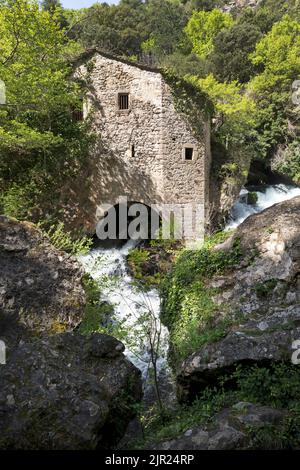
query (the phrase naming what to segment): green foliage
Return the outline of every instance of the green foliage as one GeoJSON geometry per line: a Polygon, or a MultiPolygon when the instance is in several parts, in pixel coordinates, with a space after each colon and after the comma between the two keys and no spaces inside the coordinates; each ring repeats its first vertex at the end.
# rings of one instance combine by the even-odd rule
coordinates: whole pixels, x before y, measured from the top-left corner
{"type": "Polygon", "coordinates": [[[207,387],[191,405],[179,405],[165,410],[166,420],[162,423],[155,411],[144,420],[145,432],[145,439],[135,443],[136,447],[146,448],[151,444],[165,440],[169,440],[183,434],[186,430],[199,425],[211,423],[215,414],[226,407],[231,407],[241,401],[264,405],[286,410],[287,414],[281,425],[277,424],[258,427],[246,426],[246,431],[251,439],[253,448],[268,449],[280,449],[297,448],[300,443],[300,435],[299,431],[300,419],[299,399],[300,387],[300,376],[299,367],[283,363],[279,363],[266,367],[251,367],[239,366],[232,374],[220,377],[215,387],[207,387]],[[231,387],[235,382],[236,388],[231,387]]]}
{"type": "Polygon", "coordinates": [[[88,275],[86,274],[83,279],[83,286],[85,291],[86,297],[86,303],[84,316],[81,324],[79,330],[81,334],[85,335],[89,335],[93,333],[106,333],[107,329],[104,326],[113,315],[114,310],[111,304],[109,304],[100,300],[101,292],[99,284],[88,275]]]}
{"type": "Polygon", "coordinates": [[[20,220],[25,220],[29,218],[31,213],[33,213],[35,208],[38,203],[40,194],[41,192],[34,182],[32,181],[21,186],[16,183],[13,183],[6,192],[2,194],[0,192],[0,206],[4,215],[16,218],[20,220]]]}
{"type": "MultiPolygon", "coordinates": [[[[206,235],[205,238],[205,247],[208,251],[212,249],[218,245],[224,242],[232,235],[233,231],[231,230],[228,230],[224,231],[218,231],[210,235],[206,235]]],[[[238,251],[238,246],[239,242],[237,240],[236,244],[236,248],[238,251]]]]}
{"type": "Polygon", "coordinates": [[[214,76],[211,74],[202,79],[195,76],[186,77],[193,85],[207,94],[214,105],[216,111],[215,115],[222,123],[218,131],[219,139],[227,148],[229,143],[240,144],[241,142],[246,143],[251,136],[251,130],[255,122],[254,118],[255,108],[255,103],[248,94],[245,94],[242,87],[237,81],[228,83],[218,82],[214,76]]]}
{"type": "Polygon", "coordinates": [[[46,11],[54,12],[57,8],[62,8],[62,6],[60,0],[42,0],[41,5],[42,9],[46,11]]]}
{"type": "Polygon", "coordinates": [[[121,0],[118,5],[96,4],[89,9],[83,11],[81,20],[72,29],[72,34],[77,36],[84,47],[96,46],[125,56],[139,55],[142,51],[160,56],[162,54],[171,53],[177,46],[182,35],[182,29],[187,19],[184,6],[179,2],[160,0],[152,0],[145,2],[138,0],[121,0]]]}
{"type": "Polygon", "coordinates": [[[217,289],[207,289],[206,280],[217,274],[223,273],[238,263],[241,256],[238,239],[231,251],[213,250],[214,245],[224,240],[226,236],[216,235],[213,240],[209,239],[201,250],[195,251],[184,250],[177,258],[172,271],[163,282],[161,290],[162,296],[162,320],[169,327],[172,357],[173,362],[178,362],[205,344],[219,339],[224,336],[233,318],[218,319],[218,307],[213,300],[213,296],[217,293],[217,289]]]}
{"type": "Polygon", "coordinates": [[[297,113],[291,99],[291,88],[293,81],[299,77],[300,73],[300,27],[299,23],[288,16],[284,16],[281,21],[274,24],[270,32],[259,41],[254,52],[250,56],[253,63],[263,69],[261,73],[254,77],[249,84],[249,90],[255,98],[258,108],[256,130],[257,128],[257,150],[261,155],[268,156],[277,144],[289,139],[291,140],[295,138],[295,133],[289,134],[289,123],[297,122],[297,113]]]}
{"type": "Polygon", "coordinates": [[[251,205],[255,205],[256,204],[258,200],[258,196],[256,192],[249,192],[247,195],[247,204],[251,205]]]}
{"type": "Polygon", "coordinates": [[[268,405],[278,408],[291,408],[298,405],[300,390],[300,372],[298,367],[291,364],[280,363],[269,366],[269,368],[256,366],[252,367],[238,367],[231,377],[237,384],[239,392],[239,396],[241,400],[268,405]]]}
{"type": "MultiPolygon", "coordinates": [[[[62,250],[73,255],[80,255],[88,253],[92,245],[92,239],[88,237],[84,236],[77,239],[73,239],[71,233],[65,230],[63,222],[57,225],[53,225],[49,228],[42,230],[46,236],[48,236],[51,242],[57,249],[62,250]]],[[[39,225],[43,229],[43,225],[46,223],[43,223],[39,225]]]]}
{"type": "Polygon", "coordinates": [[[193,51],[201,57],[199,58],[205,58],[213,51],[213,42],[218,33],[224,29],[232,26],[233,20],[230,14],[222,13],[219,9],[215,9],[209,12],[203,11],[194,11],[187,24],[185,31],[193,46],[193,51]]]}
{"type": "Polygon", "coordinates": [[[127,261],[130,268],[133,274],[135,279],[142,281],[143,279],[143,273],[142,269],[144,264],[148,261],[149,257],[149,251],[137,248],[132,250],[131,250],[128,256],[127,261]]]}
{"type": "Polygon", "coordinates": [[[58,17],[59,23],[61,28],[65,28],[69,25],[64,15],[63,8],[61,3],[60,0],[42,0],[41,5],[42,9],[49,12],[50,14],[54,14],[58,15],[58,17]]]}
{"type": "Polygon", "coordinates": [[[160,59],[160,66],[165,70],[171,71],[173,75],[176,75],[183,78],[188,75],[196,75],[200,77],[205,77],[210,71],[210,67],[208,61],[202,59],[194,53],[187,53],[181,50],[178,50],[169,55],[163,56],[160,59]]]}
{"type": "Polygon", "coordinates": [[[256,66],[261,64],[265,67],[263,73],[257,77],[252,85],[255,91],[263,90],[274,85],[279,80],[283,80],[292,78],[297,79],[300,67],[300,26],[298,22],[293,20],[288,16],[284,16],[282,20],[274,25],[271,31],[257,44],[255,52],[251,56],[252,61],[256,66]]]}
{"type": "Polygon", "coordinates": [[[283,159],[279,161],[278,165],[275,165],[275,169],[280,173],[286,174],[288,176],[293,179],[295,183],[300,183],[300,140],[299,138],[289,143],[285,151],[285,154],[283,159]]]}
{"type": "Polygon", "coordinates": [[[147,261],[149,258],[149,254],[146,250],[138,249],[134,249],[132,250],[131,250],[128,256],[128,262],[133,264],[138,267],[139,266],[143,263],[147,261]]]}
{"type": "Polygon", "coordinates": [[[185,25],[187,20],[187,16],[184,8],[180,1],[164,0],[151,0],[146,3],[144,11],[145,17],[144,21],[147,29],[150,33],[146,40],[141,45],[142,51],[152,54],[158,59],[163,55],[167,55],[171,54],[179,47],[181,42],[183,39],[183,34],[182,30],[185,25]]]}
{"type": "Polygon", "coordinates": [[[8,215],[19,215],[36,221],[42,218],[39,209],[43,206],[44,212],[53,213],[56,201],[59,197],[59,191],[68,178],[75,177],[86,154],[91,138],[87,133],[88,123],[84,124],[73,122],[71,110],[79,106],[82,93],[77,84],[69,79],[71,70],[68,64],[69,57],[79,50],[76,43],[66,40],[65,30],[61,29],[59,8],[49,12],[40,9],[37,0],[3,0],[0,6],[0,76],[6,85],[7,105],[0,108],[0,191],[5,210],[8,215]]]}
{"type": "Polygon", "coordinates": [[[241,83],[246,83],[256,73],[256,68],[249,58],[249,54],[254,51],[256,44],[261,38],[262,34],[259,28],[255,25],[244,23],[236,23],[231,28],[222,30],[216,37],[214,41],[214,49],[211,58],[212,63],[216,78],[221,81],[230,81],[237,80],[241,83]]]}
{"type": "Polygon", "coordinates": [[[239,171],[239,168],[237,163],[235,162],[229,162],[222,165],[219,172],[219,176],[222,178],[228,177],[232,177],[236,176],[239,171]]]}
{"type": "Polygon", "coordinates": [[[157,409],[152,409],[150,415],[149,413],[142,417],[142,421],[144,432],[144,439],[132,442],[130,448],[149,448],[149,445],[166,440],[172,439],[179,435],[183,434],[186,430],[191,428],[208,422],[212,416],[223,408],[231,403],[230,397],[220,390],[212,389],[207,389],[190,405],[177,405],[170,408],[165,408],[164,413],[164,418],[163,422],[157,409]]]}
{"type": "Polygon", "coordinates": [[[258,429],[248,425],[248,432],[252,440],[252,445],[253,449],[270,450],[290,450],[299,448],[300,439],[300,435],[299,431],[300,427],[300,413],[299,405],[289,410],[290,411],[284,419],[281,425],[264,425],[258,429]]]}

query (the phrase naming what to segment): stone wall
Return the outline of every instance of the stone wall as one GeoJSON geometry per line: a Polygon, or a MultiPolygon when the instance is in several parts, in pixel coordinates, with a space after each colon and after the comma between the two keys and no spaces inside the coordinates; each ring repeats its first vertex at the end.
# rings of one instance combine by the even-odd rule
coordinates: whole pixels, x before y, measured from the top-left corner
{"type": "Polygon", "coordinates": [[[90,232],[96,222],[96,207],[106,203],[117,204],[124,195],[129,201],[150,204],[171,203],[175,204],[198,203],[206,203],[206,186],[209,178],[210,142],[209,130],[206,125],[202,140],[196,137],[186,117],[176,111],[176,104],[171,89],[159,71],[117,59],[101,53],[95,53],[89,61],[84,61],[78,69],[77,75],[87,80],[89,90],[87,96],[86,113],[92,113],[93,129],[99,137],[93,151],[86,176],[87,182],[80,184],[87,199],[85,217],[91,220],[83,222],[90,232]],[[119,93],[129,93],[129,110],[120,110],[118,104],[119,93]],[[193,148],[193,158],[190,162],[184,159],[184,147],[193,148]]]}

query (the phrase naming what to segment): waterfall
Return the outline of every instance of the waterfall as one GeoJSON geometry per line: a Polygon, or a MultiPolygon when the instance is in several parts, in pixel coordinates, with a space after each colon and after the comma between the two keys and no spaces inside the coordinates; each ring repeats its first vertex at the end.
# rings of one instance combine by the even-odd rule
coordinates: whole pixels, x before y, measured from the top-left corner
{"type": "MultiPolygon", "coordinates": [[[[122,247],[106,249],[102,247],[93,248],[88,255],[78,257],[85,269],[99,284],[101,288],[101,300],[109,302],[114,307],[115,313],[112,321],[127,333],[119,338],[125,345],[125,353],[130,361],[141,370],[144,381],[145,391],[150,390],[149,368],[151,364],[150,345],[145,333],[146,326],[143,319],[155,326],[155,330],[161,333],[157,366],[160,381],[168,397],[173,396],[171,373],[167,363],[168,343],[169,336],[167,328],[160,323],[160,297],[157,289],[153,288],[147,291],[136,284],[133,278],[128,272],[126,263],[128,254],[136,246],[136,242],[130,240],[122,247]]],[[[277,203],[300,195],[300,188],[280,184],[256,190],[257,202],[251,205],[246,202],[249,192],[246,188],[241,191],[239,200],[234,204],[226,229],[234,229],[248,217],[265,209],[277,203]]]]}
{"type": "MultiPolygon", "coordinates": [[[[97,281],[101,288],[101,300],[110,303],[114,308],[114,313],[113,323],[127,333],[119,338],[125,345],[125,354],[132,363],[141,370],[145,385],[145,389],[150,388],[149,369],[151,365],[151,353],[150,342],[145,331],[148,327],[153,330],[151,336],[160,334],[157,365],[160,381],[169,383],[167,358],[169,337],[167,328],[160,323],[160,297],[157,289],[153,288],[147,291],[136,283],[127,270],[126,262],[129,252],[136,246],[136,242],[129,240],[123,247],[106,249],[102,247],[92,249],[89,254],[79,257],[80,262],[93,279],[97,281]]],[[[167,383],[163,384],[168,387],[167,383]]]]}
{"type": "Polygon", "coordinates": [[[253,214],[259,213],[265,209],[279,203],[300,195],[300,188],[283,184],[274,185],[266,186],[264,189],[260,188],[255,191],[257,195],[257,202],[253,205],[247,203],[247,196],[250,192],[244,188],[241,191],[239,199],[233,206],[229,220],[225,228],[226,230],[233,229],[240,225],[243,221],[253,214]]]}

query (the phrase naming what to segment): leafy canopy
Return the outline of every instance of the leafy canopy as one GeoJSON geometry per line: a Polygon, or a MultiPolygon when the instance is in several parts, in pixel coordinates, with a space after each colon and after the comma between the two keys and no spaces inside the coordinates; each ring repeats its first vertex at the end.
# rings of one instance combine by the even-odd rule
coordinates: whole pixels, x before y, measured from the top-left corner
{"type": "Polygon", "coordinates": [[[213,42],[218,33],[225,28],[228,28],[233,25],[233,19],[230,14],[222,13],[219,9],[214,9],[208,12],[204,11],[194,11],[185,28],[185,32],[193,45],[193,51],[202,58],[206,58],[213,50],[213,42]]]}
{"type": "Polygon", "coordinates": [[[33,200],[32,192],[36,191],[36,197],[40,197],[41,190],[48,184],[52,184],[72,168],[72,161],[82,153],[84,143],[78,124],[73,123],[70,110],[79,105],[80,91],[75,82],[70,80],[70,68],[66,60],[79,48],[72,42],[68,41],[60,23],[60,10],[56,9],[50,12],[40,9],[37,0],[1,0],[0,5],[0,78],[5,82],[7,105],[0,108],[0,187],[2,198],[7,196],[10,207],[13,200],[21,203],[19,195],[25,200],[25,193],[28,187],[33,200]],[[18,184],[23,187],[18,190],[18,184]]]}
{"type": "Polygon", "coordinates": [[[221,121],[220,136],[224,141],[241,142],[246,140],[249,135],[249,130],[254,126],[255,122],[254,118],[256,109],[255,102],[250,98],[248,94],[244,93],[242,85],[235,81],[227,83],[218,82],[212,74],[210,74],[204,78],[199,78],[192,76],[188,78],[195,86],[206,92],[211,99],[215,107],[217,113],[217,117],[221,121]]]}
{"type": "Polygon", "coordinates": [[[250,57],[254,65],[262,65],[265,70],[252,81],[253,88],[258,90],[274,86],[278,81],[282,81],[299,78],[300,69],[300,24],[287,15],[280,21],[275,23],[271,31],[263,38],[258,43],[255,50],[250,57]]]}
{"type": "Polygon", "coordinates": [[[257,121],[257,152],[263,156],[268,156],[276,145],[294,140],[297,132],[297,123],[299,119],[299,109],[292,102],[292,84],[300,75],[300,24],[286,14],[281,20],[274,24],[270,32],[259,41],[254,52],[250,56],[253,63],[261,68],[261,72],[252,79],[247,88],[256,101],[258,106],[257,121]]]}

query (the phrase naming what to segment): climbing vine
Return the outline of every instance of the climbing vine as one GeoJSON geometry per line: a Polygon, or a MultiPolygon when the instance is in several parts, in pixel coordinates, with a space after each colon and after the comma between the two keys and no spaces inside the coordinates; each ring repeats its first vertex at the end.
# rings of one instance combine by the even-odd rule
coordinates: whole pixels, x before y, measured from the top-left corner
{"type": "Polygon", "coordinates": [[[212,102],[206,93],[183,78],[178,77],[172,71],[165,70],[163,73],[165,79],[171,89],[174,100],[175,107],[178,112],[185,115],[194,132],[197,137],[203,138],[204,130],[204,124],[214,112],[214,107],[212,102]]]}

